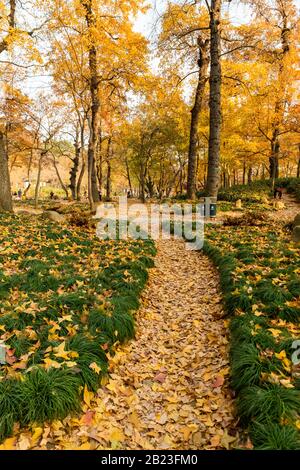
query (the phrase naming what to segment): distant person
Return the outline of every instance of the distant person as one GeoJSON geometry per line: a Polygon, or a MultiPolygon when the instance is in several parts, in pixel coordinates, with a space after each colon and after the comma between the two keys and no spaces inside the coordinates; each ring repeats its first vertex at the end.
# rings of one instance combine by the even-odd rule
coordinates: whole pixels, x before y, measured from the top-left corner
{"type": "Polygon", "coordinates": [[[52,201],[55,197],[55,195],[53,191],[51,191],[50,194],[50,198],[52,201]]]}
{"type": "Polygon", "coordinates": [[[23,190],[19,189],[17,194],[19,199],[23,198],[22,197],[22,191],[23,190]]]}
{"type": "Polygon", "coordinates": [[[277,197],[277,195],[279,199],[282,199],[283,193],[283,188],[279,187],[275,187],[274,194],[274,199],[278,198],[277,197]]]}
{"type": "Polygon", "coordinates": [[[102,192],[100,189],[98,193],[99,193],[99,201],[102,201],[102,192]]]}
{"type": "Polygon", "coordinates": [[[131,198],[131,192],[129,189],[127,192],[127,198],[131,198]]]}

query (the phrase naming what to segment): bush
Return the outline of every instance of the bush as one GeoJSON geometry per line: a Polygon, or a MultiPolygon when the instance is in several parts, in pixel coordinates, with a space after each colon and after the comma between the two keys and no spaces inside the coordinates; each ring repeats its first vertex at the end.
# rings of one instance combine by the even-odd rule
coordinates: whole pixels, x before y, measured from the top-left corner
{"type": "Polygon", "coordinates": [[[271,189],[269,180],[263,180],[261,181],[256,181],[249,185],[237,185],[230,188],[220,189],[218,196],[218,200],[222,201],[235,202],[240,199],[244,202],[252,202],[250,203],[262,202],[263,198],[269,195],[271,189]]]}

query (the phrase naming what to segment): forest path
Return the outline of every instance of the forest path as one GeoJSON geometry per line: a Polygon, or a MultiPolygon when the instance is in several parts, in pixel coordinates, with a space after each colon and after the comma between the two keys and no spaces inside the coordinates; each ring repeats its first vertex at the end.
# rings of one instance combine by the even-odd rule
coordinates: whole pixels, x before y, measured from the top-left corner
{"type": "Polygon", "coordinates": [[[296,215],[300,213],[300,204],[295,198],[295,196],[284,191],[283,196],[281,201],[284,203],[285,207],[273,213],[271,217],[276,220],[276,219],[283,220],[287,222],[292,221],[295,217],[296,215]]]}
{"type": "Polygon", "coordinates": [[[136,338],[127,344],[118,346],[116,355],[111,359],[110,378],[98,391],[95,397],[85,394],[84,414],[78,419],[70,417],[43,429],[43,438],[38,448],[73,449],[219,449],[232,447],[237,439],[232,396],[228,386],[229,365],[228,352],[228,321],[224,317],[221,300],[217,272],[207,257],[200,252],[186,250],[183,240],[162,240],[157,243],[158,251],[154,268],[150,272],[149,282],[142,296],[141,306],[136,317],[136,338]]]}

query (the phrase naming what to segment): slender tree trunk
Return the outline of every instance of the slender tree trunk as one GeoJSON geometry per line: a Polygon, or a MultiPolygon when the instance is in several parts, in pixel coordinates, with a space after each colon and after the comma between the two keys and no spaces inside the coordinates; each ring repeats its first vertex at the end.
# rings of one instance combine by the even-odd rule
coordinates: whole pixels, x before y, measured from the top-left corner
{"type": "Polygon", "coordinates": [[[284,118],[284,106],[286,91],[286,86],[284,83],[284,74],[286,67],[286,63],[285,59],[289,52],[290,48],[290,41],[289,37],[290,33],[290,29],[288,26],[288,18],[284,8],[279,8],[278,10],[281,16],[282,23],[281,32],[281,56],[279,66],[279,71],[278,82],[280,87],[275,105],[274,113],[275,117],[273,125],[273,129],[271,145],[271,154],[269,160],[270,168],[269,166],[270,179],[271,177],[273,188],[275,183],[275,179],[279,177],[279,166],[280,144],[279,139],[280,131],[284,118]]]}
{"type": "Polygon", "coordinates": [[[199,57],[199,69],[198,82],[195,96],[195,100],[193,108],[191,112],[191,119],[190,138],[188,158],[188,167],[187,190],[187,195],[189,199],[195,199],[196,185],[196,165],[197,145],[198,129],[199,119],[201,111],[205,86],[207,79],[207,73],[209,62],[209,50],[208,52],[209,41],[198,37],[199,57]]]}
{"type": "Polygon", "coordinates": [[[31,170],[33,158],[33,149],[31,149],[30,154],[29,163],[28,161],[27,176],[28,186],[26,187],[24,191],[23,196],[26,197],[27,193],[29,190],[31,186],[30,179],[31,170]]]}
{"type": "Polygon", "coordinates": [[[243,167],[243,177],[242,184],[245,185],[246,183],[246,161],[244,158],[243,167]]]}
{"type": "Polygon", "coordinates": [[[251,167],[249,167],[248,172],[248,185],[251,185],[253,180],[253,168],[251,167]]]}
{"type": "Polygon", "coordinates": [[[270,167],[269,166],[270,177],[273,181],[274,180],[279,177],[279,164],[280,144],[278,138],[278,129],[276,129],[273,134],[272,140],[271,143],[271,155],[269,159],[269,163],[270,167]]]}
{"type": "Polygon", "coordinates": [[[65,184],[64,184],[59,172],[56,161],[54,155],[53,158],[53,163],[59,182],[61,186],[66,195],[67,200],[69,197],[68,189],[65,184]]]}
{"type": "Polygon", "coordinates": [[[83,119],[80,132],[80,150],[81,168],[77,183],[76,192],[76,197],[77,201],[80,201],[81,197],[81,187],[83,178],[85,173],[86,165],[85,158],[84,139],[85,123],[85,119],[83,119]]]}
{"type": "Polygon", "coordinates": [[[300,144],[298,144],[299,158],[298,157],[297,172],[297,178],[300,178],[300,144]]]}
{"type": "Polygon", "coordinates": [[[97,178],[95,164],[100,124],[100,110],[99,87],[99,81],[97,69],[97,50],[94,44],[93,31],[96,27],[95,15],[93,9],[93,5],[92,0],[81,0],[86,12],[85,18],[89,31],[89,61],[90,83],[91,107],[90,132],[88,150],[88,193],[90,205],[93,210],[94,206],[94,202],[99,202],[99,194],[97,186],[97,178]]]}
{"type": "Polygon", "coordinates": [[[76,136],[74,147],[75,153],[74,152],[74,157],[72,160],[73,164],[71,169],[70,172],[70,184],[69,186],[71,191],[72,199],[73,200],[77,199],[76,198],[76,183],[80,157],[80,152],[79,137],[77,133],[76,136]]]}
{"type": "Polygon", "coordinates": [[[221,9],[221,0],[211,0],[210,17],[210,56],[211,60],[210,81],[210,96],[209,100],[210,116],[210,123],[208,167],[208,172],[206,192],[211,197],[217,197],[220,180],[220,150],[221,128],[222,121],[221,108],[221,63],[220,59],[221,49],[220,31],[221,9]]]}
{"type": "Polygon", "coordinates": [[[145,202],[145,171],[144,166],[141,162],[140,180],[140,198],[143,203],[145,202]]]}
{"type": "Polygon", "coordinates": [[[107,154],[106,163],[107,161],[107,170],[106,189],[106,200],[109,201],[110,201],[111,197],[111,160],[110,162],[111,156],[111,140],[112,142],[111,136],[108,141],[107,154]]]}
{"type": "Polygon", "coordinates": [[[41,176],[42,166],[42,162],[44,154],[42,153],[40,154],[38,165],[38,170],[36,183],[35,190],[35,208],[39,207],[38,206],[39,193],[41,176]]]}
{"type": "Polygon", "coordinates": [[[77,184],[76,193],[76,197],[77,201],[80,201],[81,199],[81,187],[83,178],[85,173],[86,165],[85,160],[83,159],[81,168],[78,179],[77,184]]]}
{"type": "Polygon", "coordinates": [[[7,212],[12,212],[13,210],[10,179],[8,160],[6,141],[6,138],[4,133],[0,131],[0,212],[4,211],[7,212]]]}
{"type": "Polygon", "coordinates": [[[130,172],[129,164],[127,154],[125,158],[126,172],[128,182],[131,195],[133,194],[132,185],[131,179],[130,172]]]}

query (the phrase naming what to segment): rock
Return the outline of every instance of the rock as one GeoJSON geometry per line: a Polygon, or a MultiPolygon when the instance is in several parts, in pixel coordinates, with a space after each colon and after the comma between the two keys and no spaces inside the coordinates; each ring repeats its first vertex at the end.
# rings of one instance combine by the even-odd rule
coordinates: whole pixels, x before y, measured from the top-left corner
{"type": "Polygon", "coordinates": [[[16,210],[16,215],[19,215],[30,216],[35,214],[31,214],[33,213],[26,210],[18,210],[17,212],[16,210]]]}
{"type": "Polygon", "coordinates": [[[280,201],[274,201],[273,205],[274,209],[279,210],[281,210],[285,208],[285,206],[284,202],[280,201]]]}
{"type": "Polygon", "coordinates": [[[241,199],[238,199],[235,203],[235,208],[238,209],[242,209],[242,203],[241,199]]]}
{"type": "Polygon", "coordinates": [[[64,215],[57,213],[59,212],[53,211],[46,211],[44,212],[43,213],[43,218],[45,218],[54,222],[59,223],[63,223],[66,221],[66,217],[64,215]]]}
{"type": "Polygon", "coordinates": [[[293,222],[293,227],[295,227],[300,226],[300,213],[298,214],[297,214],[293,222]]]}
{"type": "Polygon", "coordinates": [[[299,243],[300,243],[300,224],[299,226],[295,226],[293,230],[292,239],[294,242],[299,243]]]}

